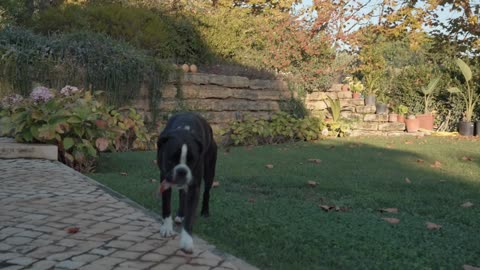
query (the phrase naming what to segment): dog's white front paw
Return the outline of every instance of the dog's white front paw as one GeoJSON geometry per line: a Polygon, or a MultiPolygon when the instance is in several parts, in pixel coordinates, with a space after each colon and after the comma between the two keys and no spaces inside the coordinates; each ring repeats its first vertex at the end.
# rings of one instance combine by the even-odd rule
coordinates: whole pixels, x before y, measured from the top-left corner
{"type": "Polygon", "coordinates": [[[191,254],[193,253],[194,246],[193,245],[193,240],[192,238],[187,231],[184,230],[186,229],[182,229],[180,241],[180,249],[186,253],[191,254]]]}
{"type": "Polygon", "coordinates": [[[163,220],[163,224],[160,227],[160,235],[163,237],[170,237],[176,234],[175,233],[173,229],[173,227],[172,218],[169,216],[163,220]]]}
{"type": "Polygon", "coordinates": [[[174,223],[181,224],[182,223],[184,218],[182,217],[176,216],[174,220],[176,222],[174,223]]]}

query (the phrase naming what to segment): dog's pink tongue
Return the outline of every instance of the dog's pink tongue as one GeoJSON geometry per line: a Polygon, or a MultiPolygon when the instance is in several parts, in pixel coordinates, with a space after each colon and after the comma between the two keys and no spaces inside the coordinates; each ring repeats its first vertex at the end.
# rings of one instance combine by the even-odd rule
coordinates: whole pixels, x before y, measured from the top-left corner
{"type": "Polygon", "coordinates": [[[164,179],[161,183],[160,186],[160,193],[162,193],[167,190],[171,187],[171,184],[169,183],[164,179]]]}

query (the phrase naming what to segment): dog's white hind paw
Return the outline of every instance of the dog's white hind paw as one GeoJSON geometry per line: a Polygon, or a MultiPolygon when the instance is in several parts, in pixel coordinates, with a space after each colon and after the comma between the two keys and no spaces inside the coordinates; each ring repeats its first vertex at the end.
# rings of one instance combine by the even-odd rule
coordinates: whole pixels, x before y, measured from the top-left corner
{"type": "Polygon", "coordinates": [[[193,252],[194,247],[193,244],[193,240],[189,233],[183,229],[182,229],[180,241],[180,246],[181,250],[188,254],[192,254],[193,252]]]}
{"type": "Polygon", "coordinates": [[[161,236],[166,238],[175,235],[175,230],[174,232],[173,227],[172,218],[169,216],[163,220],[163,224],[160,227],[160,234],[161,236]]]}

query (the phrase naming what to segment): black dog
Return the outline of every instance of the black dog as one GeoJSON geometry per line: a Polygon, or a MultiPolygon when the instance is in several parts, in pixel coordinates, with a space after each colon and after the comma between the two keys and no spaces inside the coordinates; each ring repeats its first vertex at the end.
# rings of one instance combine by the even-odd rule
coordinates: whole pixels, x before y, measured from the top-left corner
{"type": "Polygon", "coordinates": [[[180,246],[183,251],[187,253],[193,253],[192,227],[199,199],[202,177],[205,181],[201,216],[209,216],[209,192],[211,188],[215,174],[216,161],[217,155],[217,146],[214,140],[212,129],[205,119],[197,114],[191,113],[181,113],[173,116],[169,119],[165,128],[161,133],[157,143],[158,148],[157,157],[157,161],[160,171],[161,180],[162,210],[163,224],[161,225],[160,232],[163,237],[169,237],[174,235],[171,213],[171,199],[172,187],[179,189],[179,209],[174,222],[183,222],[183,226],[180,241],[180,246]]]}

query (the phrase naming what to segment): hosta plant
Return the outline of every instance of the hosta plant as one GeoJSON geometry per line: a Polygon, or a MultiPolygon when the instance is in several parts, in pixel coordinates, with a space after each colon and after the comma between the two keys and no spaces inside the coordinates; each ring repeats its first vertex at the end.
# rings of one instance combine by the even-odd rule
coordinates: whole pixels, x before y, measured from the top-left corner
{"type": "Polygon", "coordinates": [[[141,116],[132,108],[121,109],[115,109],[102,103],[99,99],[103,92],[80,91],[76,87],[66,86],[59,93],[43,87],[38,87],[33,90],[29,98],[24,99],[8,97],[2,103],[0,113],[0,135],[14,137],[18,142],[55,144],[59,147],[59,160],[79,171],[90,171],[94,169],[97,156],[99,151],[124,151],[132,149],[147,149],[153,147],[152,138],[145,127],[141,116]]]}

